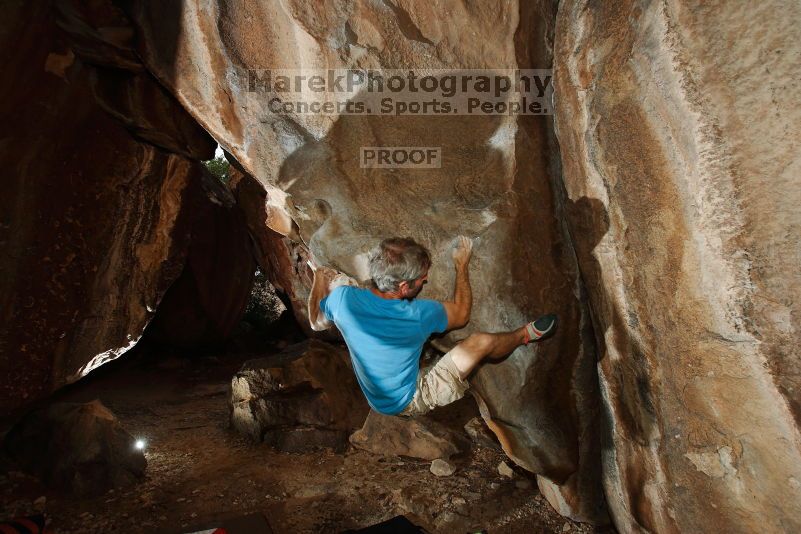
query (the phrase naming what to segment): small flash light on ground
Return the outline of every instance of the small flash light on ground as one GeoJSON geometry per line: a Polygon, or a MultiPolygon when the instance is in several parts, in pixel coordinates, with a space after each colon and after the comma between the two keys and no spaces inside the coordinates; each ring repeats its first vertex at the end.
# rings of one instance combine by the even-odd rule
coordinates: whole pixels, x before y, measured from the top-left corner
{"type": "Polygon", "coordinates": [[[146,445],[146,444],[145,440],[141,439],[137,439],[135,443],[135,448],[138,450],[144,450],[146,445]]]}

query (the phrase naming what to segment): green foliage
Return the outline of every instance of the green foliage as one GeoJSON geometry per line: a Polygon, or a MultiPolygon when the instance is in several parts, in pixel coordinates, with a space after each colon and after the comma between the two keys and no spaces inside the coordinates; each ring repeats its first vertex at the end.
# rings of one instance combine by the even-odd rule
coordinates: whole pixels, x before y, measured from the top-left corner
{"type": "Polygon", "coordinates": [[[223,157],[217,157],[213,159],[203,162],[207,169],[224,184],[228,184],[229,176],[230,163],[223,157]]]}

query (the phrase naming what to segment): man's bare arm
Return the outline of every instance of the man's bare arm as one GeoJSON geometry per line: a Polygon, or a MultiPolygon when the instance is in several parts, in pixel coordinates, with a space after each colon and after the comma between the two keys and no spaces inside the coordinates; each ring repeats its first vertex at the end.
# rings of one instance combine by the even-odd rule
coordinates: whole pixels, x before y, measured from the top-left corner
{"type": "Polygon", "coordinates": [[[472,252],[472,240],[464,236],[459,236],[457,245],[453,252],[454,265],[456,270],[454,297],[452,301],[443,302],[448,318],[448,330],[464,327],[469,322],[471,313],[472,303],[472,292],[469,279],[469,263],[472,252]]]}
{"type": "Polygon", "coordinates": [[[327,296],[330,291],[329,287],[332,277],[328,269],[324,268],[316,268],[312,266],[314,270],[314,275],[312,287],[309,296],[307,305],[308,307],[308,315],[311,328],[315,331],[320,331],[325,330],[331,327],[332,323],[326,319],[319,305],[320,301],[327,296]]]}
{"type": "Polygon", "coordinates": [[[319,303],[324,298],[335,288],[342,285],[349,285],[358,286],[357,282],[346,275],[326,267],[317,267],[314,262],[310,260],[309,264],[314,272],[313,282],[309,297],[307,304],[309,321],[312,329],[316,331],[320,331],[325,330],[333,326],[332,322],[328,320],[320,309],[319,303]]]}

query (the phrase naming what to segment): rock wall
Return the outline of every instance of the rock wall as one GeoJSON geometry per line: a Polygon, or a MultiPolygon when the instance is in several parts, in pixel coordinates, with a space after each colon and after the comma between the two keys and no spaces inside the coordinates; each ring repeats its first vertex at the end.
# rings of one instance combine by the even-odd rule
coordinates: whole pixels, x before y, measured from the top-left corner
{"type": "MultiPolygon", "coordinates": [[[[193,228],[201,225],[191,207],[214,203],[202,186],[203,166],[196,160],[212,158],[215,143],[142,66],[131,45],[135,33],[123,13],[109,3],[35,2],[5,2],[0,6],[2,66],[11,76],[2,84],[0,158],[3,164],[5,189],[0,198],[0,315],[0,412],[5,414],[81,377],[135,345],[168,287],[182,272],[193,228]]],[[[232,243],[248,233],[243,222],[220,238],[232,243]]]]}
{"type": "MultiPolygon", "coordinates": [[[[477,239],[472,267],[475,303],[470,327],[438,341],[443,350],[472,331],[512,329],[548,310],[561,316],[561,334],[548,343],[520,349],[504,363],[483,367],[472,381],[484,415],[509,455],[519,464],[541,475],[541,487],[556,508],[576,519],[603,521],[605,514],[600,487],[596,424],[599,399],[593,345],[574,260],[552,184],[554,179],[549,117],[456,116],[388,117],[342,115],[334,116],[270,113],[265,95],[249,93],[245,75],[248,69],[369,68],[549,68],[555,6],[553,2],[484,2],[338,1],[326,2],[268,1],[184,2],[181,8],[142,2],[128,11],[138,29],[137,51],[148,68],[267,192],[265,214],[269,226],[312,252],[320,262],[364,280],[365,253],[383,237],[410,234],[432,249],[434,263],[424,297],[448,299],[454,282],[449,250],[454,236],[464,233],[477,239]],[[360,169],[359,148],[363,146],[442,146],[443,167],[435,170],[360,169]]],[[[303,277],[302,251],[280,267],[303,277]]]]}
{"type": "Polygon", "coordinates": [[[605,409],[603,463],[605,491],[617,528],[624,532],[793,532],[801,530],[801,455],[799,435],[799,322],[801,197],[799,143],[801,53],[800,4],[774,1],[755,3],[720,1],[600,2],[565,0],[560,5],[556,29],[555,64],[557,123],[571,231],[591,303],[601,352],[599,367],[605,409]]]}

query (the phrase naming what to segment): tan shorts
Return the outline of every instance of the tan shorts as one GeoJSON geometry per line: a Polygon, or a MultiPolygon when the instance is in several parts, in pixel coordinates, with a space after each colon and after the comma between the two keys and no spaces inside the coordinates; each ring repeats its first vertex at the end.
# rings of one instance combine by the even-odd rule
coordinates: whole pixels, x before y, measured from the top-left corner
{"type": "Polygon", "coordinates": [[[411,417],[424,414],[438,406],[444,406],[462,398],[469,386],[468,382],[460,378],[460,374],[453,361],[450,353],[446,353],[433,367],[421,369],[418,375],[416,391],[411,401],[398,415],[411,417]]]}

